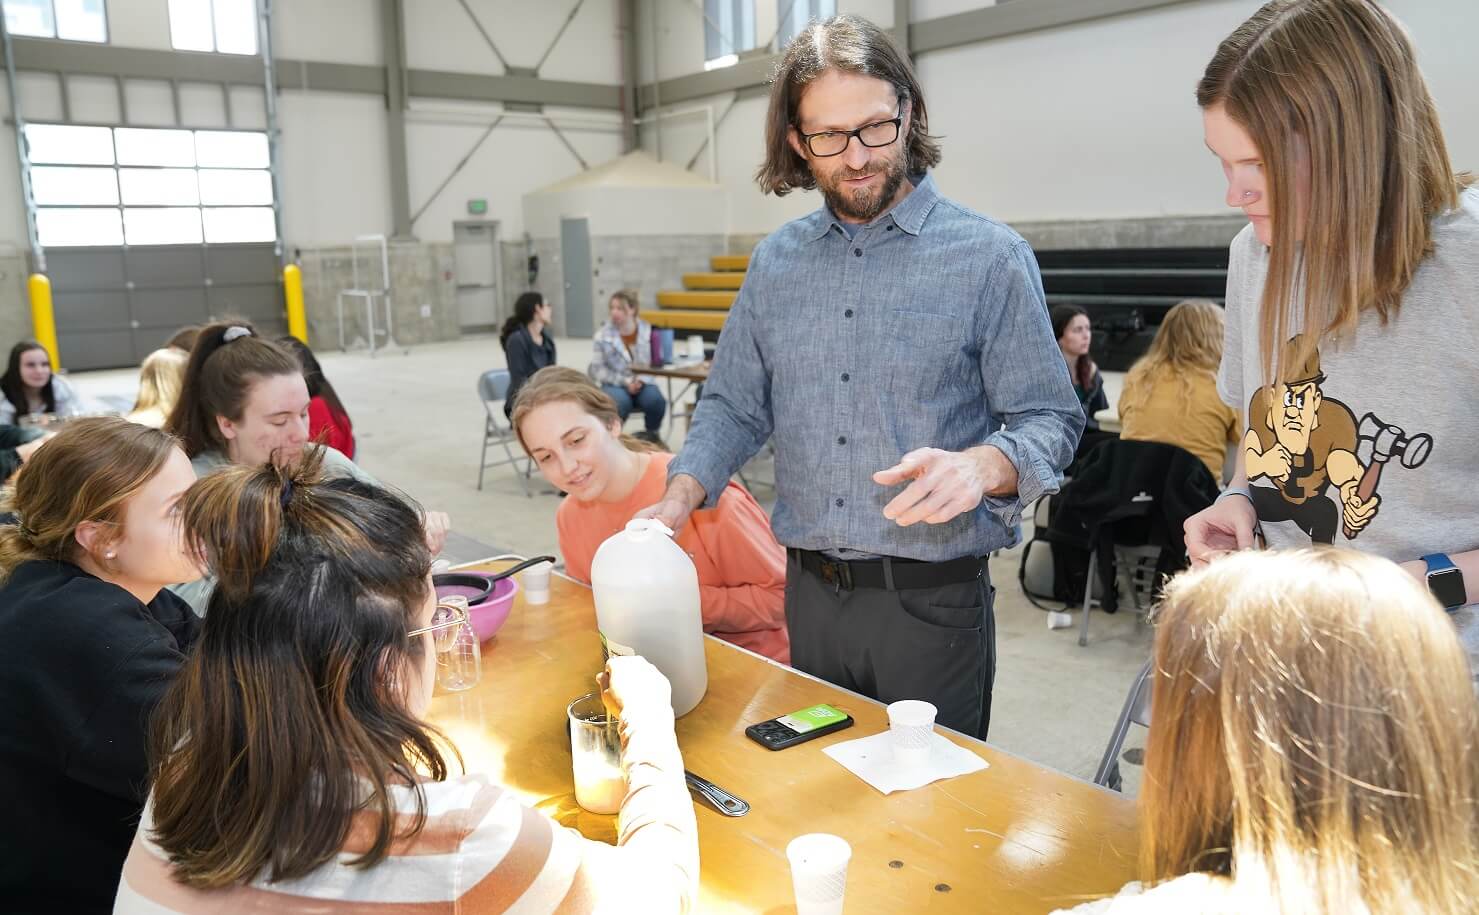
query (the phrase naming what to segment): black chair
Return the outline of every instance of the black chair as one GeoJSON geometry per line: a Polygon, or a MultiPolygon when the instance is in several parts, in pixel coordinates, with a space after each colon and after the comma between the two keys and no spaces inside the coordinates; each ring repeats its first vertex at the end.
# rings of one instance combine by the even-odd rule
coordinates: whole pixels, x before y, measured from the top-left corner
{"type": "Polygon", "coordinates": [[[1079,645],[1087,645],[1089,609],[1094,602],[1092,582],[1100,583],[1102,609],[1109,613],[1118,610],[1118,580],[1127,577],[1137,610],[1145,610],[1163,578],[1187,567],[1183,528],[1187,518],[1212,504],[1218,494],[1218,485],[1200,459],[1175,445],[1114,439],[1101,442],[1077,465],[1074,478],[1064,486],[1054,510],[1050,538],[1065,565],[1074,560],[1087,562],[1079,645]]]}

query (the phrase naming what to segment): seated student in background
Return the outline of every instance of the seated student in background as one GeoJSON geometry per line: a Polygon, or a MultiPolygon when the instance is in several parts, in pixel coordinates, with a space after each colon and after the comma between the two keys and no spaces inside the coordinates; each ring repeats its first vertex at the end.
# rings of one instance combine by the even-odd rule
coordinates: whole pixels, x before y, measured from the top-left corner
{"type": "Polygon", "coordinates": [[[48,351],[35,341],[22,341],[12,348],[7,366],[0,378],[0,392],[4,395],[0,402],[0,424],[19,424],[21,417],[36,415],[72,416],[80,412],[80,404],[76,393],[66,379],[53,373],[48,351]]]}
{"type": "MultiPolygon", "coordinates": [[[[258,335],[249,323],[238,319],[203,327],[191,353],[181,397],[169,419],[167,429],[179,438],[200,478],[234,465],[261,466],[273,461],[284,467],[301,459],[309,442],[310,397],[302,366],[296,357],[279,345],[258,335]]],[[[328,474],[375,482],[372,477],[333,447],[322,447],[322,465],[328,474]]],[[[210,576],[172,588],[202,614],[214,579],[210,576]]],[[[450,523],[445,514],[432,511],[426,519],[428,541],[433,553],[440,552],[450,523]]]]}
{"type": "Polygon", "coordinates": [[[1221,361],[1224,327],[1223,308],[1208,300],[1192,300],[1179,303],[1167,312],[1146,354],[1133,365],[1124,383],[1118,406],[1123,439],[1173,444],[1194,454],[1205,463],[1215,479],[1221,482],[1229,444],[1238,441],[1240,430],[1237,412],[1223,403],[1216,388],[1216,374],[1221,361]]]}
{"type": "Polygon", "coordinates": [[[200,575],[191,552],[185,549],[177,519],[178,500],[196,479],[189,461],[172,436],[115,416],[77,419],[46,442],[16,475],[8,507],[19,519],[0,529],[0,746],[0,804],[9,838],[0,861],[0,908],[9,913],[110,912],[120,872],[146,795],[146,722],[196,640],[199,621],[186,604],[164,589],[167,584],[200,575]]]}
{"type": "Polygon", "coordinates": [[[530,291],[520,295],[515,303],[513,315],[504,324],[500,336],[500,343],[504,350],[510,378],[510,385],[504,401],[505,416],[511,416],[512,406],[519,390],[539,369],[556,364],[556,346],[553,337],[547,332],[553,310],[540,293],[530,291]]]}
{"type": "Polygon", "coordinates": [[[1060,350],[1067,364],[1074,388],[1085,417],[1085,428],[1075,455],[1075,461],[1104,439],[1114,437],[1114,433],[1101,431],[1095,414],[1109,406],[1101,373],[1089,354],[1092,340],[1092,329],[1088,314],[1083,308],[1073,305],[1057,305],[1050,308],[1050,320],[1060,350]]]}
{"type": "Polygon", "coordinates": [[[623,290],[612,295],[609,304],[609,319],[597,332],[594,340],[595,356],[589,368],[589,375],[615,403],[623,423],[634,409],[640,409],[644,416],[644,428],[636,437],[657,444],[667,405],[662,393],[656,385],[643,381],[633,374],[633,365],[651,365],[651,325],[639,318],[636,292],[623,290]]]}
{"type": "Polygon", "coordinates": [[[561,827],[484,774],[454,774],[455,746],[425,719],[435,680],[435,647],[466,619],[439,605],[430,581],[431,562],[418,509],[390,491],[344,476],[323,479],[316,456],[291,469],[237,467],[201,480],[187,495],[181,516],[186,535],[201,546],[219,580],[199,643],[154,720],[152,790],[118,889],[116,912],[499,912],[677,912],[695,904],[698,878],[696,823],[676,739],[668,681],[646,661],[632,656],[611,659],[609,695],[619,712],[630,786],[618,817],[616,848],[561,827]]]}
{"type": "Polygon", "coordinates": [[[1076,913],[1230,913],[1281,915],[1455,915],[1472,912],[1479,892],[1479,712],[1467,657],[1450,619],[1421,585],[1389,561],[1354,551],[1307,548],[1279,553],[1241,552],[1170,581],[1157,617],[1151,723],[1141,798],[1141,858],[1152,889],[1132,884],[1120,896],[1079,906],[1076,913]]]}
{"type": "Polygon", "coordinates": [[[153,352],[146,358],[141,366],[139,392],[133,410],[125,417],[130,421],[156,428],[163,427],[179,398],[189,356],[187,351],[168,346],[153,352]]]}
{"type": "Polygon", "coordinates": [[[311,350],[306,344],[291,335],[278,338],[278,343],[295,356],[301,367],[310,398],[308,432],[310,441],[328,445],[352,460],[355,456],[356,447],[352,424],[346,409],[333,386],[324,375],[320,364],[311,350]]]}
{"type": "MultiPolygon", "coordinates": [[[[513,412],[513,426],[524,447],[550,484],[570,495],[556,511],[559,540],[569,575],[589,583],[592,558],[602,542],[623,529],[636,511],[661,499],[673,455],[621,434],[621,422],[613,401],[576,370],[556,367],[539,371],[521,393],[513,412]]],[[[712,510],[698,511],[675,538],[698,568],[704,631],[783,663],[789,663],[789,642],[784,611],[785,551],[775,539],[764,511],[747,491],[731,481],[712,510]]]]}
{"type": "Polygon", "coordinates": [[[8,481],[45,441],[50,438],[52,434],[38,428],[29,428],[10,425],[0,425],[0,484],[8,481]]]}

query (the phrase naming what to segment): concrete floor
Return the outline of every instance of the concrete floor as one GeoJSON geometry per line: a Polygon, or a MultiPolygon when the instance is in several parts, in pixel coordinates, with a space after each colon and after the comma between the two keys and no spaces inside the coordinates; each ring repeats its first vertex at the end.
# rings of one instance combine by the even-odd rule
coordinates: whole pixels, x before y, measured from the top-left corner
{"type": "MultiPolygon", "coordinates": [[[[363,353],[318,352],[325,371],[352,415],[359,451],[357,462],[381,480],[399,488],[428,508],[449,512],[457,535],[449,544],[449,554],[457,560],[476,559],[484,544],[525,554],[558,553],[554,516],[559,497],[535,475],[529,499],[508,467],[488,469],[483,491],[475,489],[484,413],[475,388],[480,372],[505,365],[496,337],[485,336],[369,356],[363,353]]],[[[1136,625],[1133,613],[1093,614],[1090,645],[1077,647],[1077,629],[1047,630],[1045,614],[1024,600],[1017,581],[1018,549],[994,557],[990,569],[997,588],[998,660],[990,741],[1008,751],[1085,779],[1092,777],[1132,680],[1150,653],[1151,630],[1136,625]]],[[[98,402],[127,405],[136,389],[136,372],[119,370],[72,376],[82,394],[98,402]]],[[[583,369],[591,357],[590,340],[558,340],[560,363],[583,369]]],[[[770,508],[769,466],[761,464],[748,473],[758,498],[770,508]]],[[[1128,793],[1138,787],[1139,767],[1122,766],[1128,793]]],[[[1143,747],[1144,730],[1133,727],[1127,747],[1143,747]]],[[[681,430],[668,441],[675,449],[681,445],[681,430]]]]}

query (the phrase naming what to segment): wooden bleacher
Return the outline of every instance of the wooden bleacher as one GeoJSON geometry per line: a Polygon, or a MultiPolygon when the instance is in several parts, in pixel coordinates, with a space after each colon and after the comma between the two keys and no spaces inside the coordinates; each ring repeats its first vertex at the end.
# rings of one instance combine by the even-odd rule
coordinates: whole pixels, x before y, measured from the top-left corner
{"type": "Polygon", "coordinates": [[[644,311],[642,316],[655,327],[670,328],[681,333],[701,333],[713,335],[720,331],[742,283],[749,260],[748,255],[723,255],[711,257],[709,272],[683,274],[684,290],[665,290],[657,293],[657,309],[644,311]]]}

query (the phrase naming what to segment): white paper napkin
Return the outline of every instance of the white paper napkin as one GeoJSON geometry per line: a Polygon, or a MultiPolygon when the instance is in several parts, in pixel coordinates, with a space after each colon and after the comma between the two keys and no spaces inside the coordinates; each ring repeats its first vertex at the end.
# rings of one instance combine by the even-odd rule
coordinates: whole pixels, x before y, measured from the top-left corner
{"type": "Polygon", "coordinates": [[[939,780],[967,774],[988,768],[989,764],[974,753],[956,744],[937,733],[931,735],[930,755],[927,765],[902,767],[894,758],[890,732],[885,732],[828,746],[823,751],[850,771],[885,795],[895,791],[915,789],[939,780]]]}

